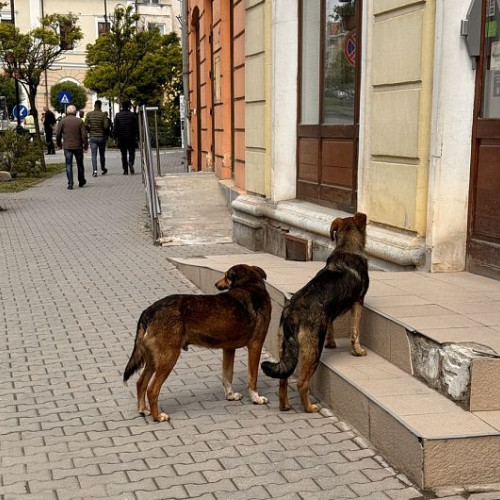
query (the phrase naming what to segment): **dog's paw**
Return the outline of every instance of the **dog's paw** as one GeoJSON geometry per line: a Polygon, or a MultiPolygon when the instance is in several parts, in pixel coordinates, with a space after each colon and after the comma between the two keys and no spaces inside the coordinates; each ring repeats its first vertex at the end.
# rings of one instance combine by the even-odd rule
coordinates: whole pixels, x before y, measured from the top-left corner
{"type": "Polygon", "coordinates": [[[170,416],[168,414],[161,412],[163,413],[159,413],[157,417],[153,419],[157,422],[161,422],[168,421],[170,420],[170,416]]]}
{"type": "Polygon", "coordinates": [[[327,340],[324,345],[325,349],[326,348],[332,349],[337,347],[336,344],[337,343],[333,340],[327,340]]]}
{"type": "Polygon", "coordinates": [[[150,414],[150,410],[147,408],[139,408],[139,410],[138,410],[140,414],[144,416],[148,416],[150,414]]]}
{"type": "Polygon", "coordinates": [[[353,346],[351,349],[351,351],[352,355],[357,356],[366,356],[367,354],[366,350],[363,348],[358,346],[358,347],[353,346]]]}
{"type": "Polygon", "coordinates": [[[314,404],[310,404],[309,406],[305,408],[305,411],[308,413],[314,413],[319,412],[320,408],[316,405],[314,404]]]}
{"type": "Polygon", "coordinates": [[[265,397],[261,396],[257,395],[252,395],[252,402],[259,405],[268,404],[269,400],[265,397]]]}
{"type": "Polygon", "coordinates": [[[226,394],[226,399],[230,401],[238,401],[242,399],[242,394],[235,392],[230,392],[226,394]]]}

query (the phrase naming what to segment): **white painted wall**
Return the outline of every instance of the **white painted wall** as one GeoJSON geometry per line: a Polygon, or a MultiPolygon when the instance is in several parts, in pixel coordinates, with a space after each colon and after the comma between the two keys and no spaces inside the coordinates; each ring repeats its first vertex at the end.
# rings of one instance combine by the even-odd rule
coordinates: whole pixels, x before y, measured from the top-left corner
{"type": "Polygon", "coordinates": [[[272,131],[273,129],[272,188],[271,196],[273,202],[291,199],[296,197],[297,106],[298,90],[297,80],[298,70],[298,0],[275,0],[273,4],[272,22],[273,34],[273,82],[272,86],[273,120],[272,131]]]}
{"type": "Polygon", "coordinates": [[[460,35],[460,20],[465,19],[469,5],[469,1],[455,2],[438,1],[436,7],[436,35],[433,98],[431,148],[426,246],[430,251],[430,263],[431,271],[444,271],[463,270],[465,265],[468,199],[471,152],[471,141],[475,84],[475,73],[463,39],[460,35]]]}

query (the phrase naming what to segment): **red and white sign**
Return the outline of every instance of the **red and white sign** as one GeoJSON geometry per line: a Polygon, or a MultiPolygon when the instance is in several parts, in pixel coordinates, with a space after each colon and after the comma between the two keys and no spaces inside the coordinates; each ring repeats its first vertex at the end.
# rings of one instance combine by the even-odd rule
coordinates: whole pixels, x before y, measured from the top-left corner
{"type": "Polygon", "coordinates": [[[350,65],[355,66],[356,56],[356,31],[355,29],[348,32],[343,41],[343,51],[345,58],[350,65]]]}

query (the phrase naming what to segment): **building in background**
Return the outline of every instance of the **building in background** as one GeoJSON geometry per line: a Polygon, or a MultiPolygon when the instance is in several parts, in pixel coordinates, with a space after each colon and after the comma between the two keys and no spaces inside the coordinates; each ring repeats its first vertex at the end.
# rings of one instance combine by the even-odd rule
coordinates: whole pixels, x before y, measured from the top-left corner
{"type": "MultiPolygon", "coordinates": [[[[85,49],[87,45],[93,43],[106,29],[106,21],[108,16],[112,14],[117,5],[133,5],[141,17],[138,23],[138,29],[149,29],[156,27],[163,33],[174,31],[180,33],[180,0],[124,0],[120,1],[110,0],[47,0],[14,0],[14,17],[16,25],[22,32],[26,32],[36,27],[43,15],[55,13],[63,14],[70,12],[78,16],[84,37],[76,47],[64,53],[63,57],[47,72],[39,89],[37,100],[37,110],[50,103],[50,88],[57,83],[67,81],[82,85],[87,69],[85,61],[85,49]]],[[[92,110],[95,99],[100,98],[104,104],[103,109],[107,111],[107,99],[89,93],[86,110],[92,110]]],[[[9,4],[1,10],[1,22],[12,22],[12,14],[9,4]]]]}

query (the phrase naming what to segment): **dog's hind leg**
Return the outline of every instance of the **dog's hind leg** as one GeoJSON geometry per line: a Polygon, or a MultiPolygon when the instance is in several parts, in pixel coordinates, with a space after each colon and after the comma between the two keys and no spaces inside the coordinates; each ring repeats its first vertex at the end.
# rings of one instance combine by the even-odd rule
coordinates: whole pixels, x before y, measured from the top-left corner
{"type": "Polygon", "coordinates": [[[360,333],[361,317],[363,306],[361,302],[355,302],[351,309],[351,334],[350,338],[351,346],[351,353],[355,356],[364,356],[367,354],[365,349],[361,347],[360,342],[360,333]]]}
{"type": "Polygon", "coordinates": [[[232,401],[242,400],[242,394],[232,391],[232,386],[234,367],[235,349],[224,349],[223,352],[222,377],[222,382],[224,389],[226,399],[232,401]]]}
{"type": "Polygon", "coordinates": [[[334,339],[334,324],[333,320],[329,320],[327,328],[326,341],[324,345],[327,348],[336,348],[336,343],[334,339]]]}
{"type": "Polygon", "coordinates": [[[257,383],[259,363],[263,344],[259,342],[257,343],[251,343],[248,347],[248,382],[249,394],[251,399],[254,404],[268,404],[268,398],[259,395],[257,391],[257,383]]]}
{"type": "Polygon", "coordinates": [[[312,332],[302,328],[299,334],[299,340],[301,361],[297,384],[300,397],[305,411],[309,413],[313,413],[319,411],[319,407],[310,401],[310,386],[312,378],[319,362],[320,352],[317,339],[317,332],[312,332]]]}
{"type": "Polygon", "coordinates": [[[147,390],[147,394],[149,402],[152,417],[156,422],[168,421],[170,418],[168,414],[159,412],[158,407],[158,397],[162,386],[174,367],[180,354],[180,347],[177,349],[173,349],[166,353],[161,354],[155,361],[156,367],[155,374],[147,390]]]}
{"type": "Polygon", "coordinates": [[[139,378],[138,379],[136,384],[137,392],[137,397],[138,411],[145,415],[149,413],[146,406],[146,394],[147,388],[151,378],[154,374],[155,368],[151,359],[148,359],[139,378]]]}
{"type": "Polygon", "coordinates": [[[280,379],[279,388],[279,392],[280,410],[282,411],[286,411],[290,410],[291,407],[288,398],[288,379],[280,379]]]}

